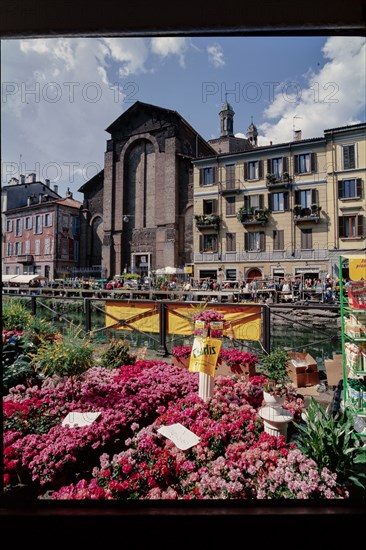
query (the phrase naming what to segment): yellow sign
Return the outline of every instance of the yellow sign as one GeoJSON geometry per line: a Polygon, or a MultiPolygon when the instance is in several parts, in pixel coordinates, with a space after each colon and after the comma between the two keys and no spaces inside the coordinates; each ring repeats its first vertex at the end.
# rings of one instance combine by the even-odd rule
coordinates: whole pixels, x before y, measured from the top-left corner
{"type": "Polygon", "coordinates": [[[184,270],[186,274],[192,274],[193,271],[192,266],[185,266],[184,270]]]}
{"type": "Polygon", "coordinates": [[[366,257],[357,257],[351,258],[350,256],[349,261],[349,273],[350,279],[354,281],[358,281],[362,279],[366,281],[366,257]]]}
{"type": "Polygon", "coordinates": [[[195,338],[193,343],[189,367],[189,372],[202,372],[210,376],[214,377],[215,373],[215,369],[222,343],[220,339],[206,338],[195,338]]]}

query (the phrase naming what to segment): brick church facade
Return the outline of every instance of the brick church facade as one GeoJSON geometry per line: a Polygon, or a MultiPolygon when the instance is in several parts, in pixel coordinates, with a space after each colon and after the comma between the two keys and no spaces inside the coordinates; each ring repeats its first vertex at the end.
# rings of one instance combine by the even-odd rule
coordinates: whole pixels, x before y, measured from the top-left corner
{"type": "Polygon", "coordinates": [[[211,156],[217,152],[177,112],[137,101],[106,129],[111,136],[107,143],[103,170],[83,185],[79,190],[84,196],[81,226],[81,241],[86,244],[82,247],[80,258],[81,267],[92,269],[100,265],[103,276],[108,277],[127,272],[147,274],[152,270],[167,266],[183,266],[193,262],[193,189],[192,158],[211,156]]]}

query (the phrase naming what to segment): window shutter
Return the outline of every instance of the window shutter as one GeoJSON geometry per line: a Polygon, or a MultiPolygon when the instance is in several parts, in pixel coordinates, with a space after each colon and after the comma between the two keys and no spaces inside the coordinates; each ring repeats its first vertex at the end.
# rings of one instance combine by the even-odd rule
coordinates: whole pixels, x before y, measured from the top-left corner
{"type": "Polygon", "coordinates": [[[265,234],[264,232],[260,232],[260,250],[263,251],[265,250],[265,234]]]}
{"type": "Polygon", "coordinates": [[[311,198],[312,204],[318,204],[318,194],[316,189],[312,189],[311,192],[311,198]]]}
{"type": "Polygon", "coordinates": [[[358,237],[363,237],[363,217],[362,215],[358,215],[357,218],[357,228],[358,234],[357,232],[358,237]]]}
{"type": "Polygon", "coordinates": [[[258,162],[258,178],[261,179],[263,178],[263,162],[264,161],[260,160],[258,162]]]}
{"type": "Polygon", "coordinates": [[[345,234],[344,227],[344,218],[343,216],[339,216],[338,220],[339,230],[339,237],[343,238],[345,234]]]}
{"type": "Polygon", "coordinates": [[[349,150],[349,148],[348,146],[344,146],[343,149],[343,169],[347,169],[350,168],[349,150]]]}
{"type": "Polygon", "coordinates": [[[199,169],[199,185],[202,186],[203,184],[203,169],[199,169]]]}
{"type": "Polygon", "coordinates": [[[244,162],[244,180],[248,180],[248,163],[246,162],[244,162]]]}
{"type": "Polygon", "coordinates": [[[217,183],[217,167],[213,167],[212,170],[212,180],[213,184],[217,183]]]}
{"type": "Polygon", "coordinates": [[[212,240],[212,250],[213,252],[217,252],[218,248],[218,241],[216,236],[214,236],[212,240]]]}
{"type": "Polygon", "coordinates": [[[218,212],[218,201],[217,199],[213,199],[212,202],[212,212],[213,214],[217,214],[218,212]]]}
{"type": "Polygon", "coordinates": [[[343,198],[343,181],[341,180],[339,181],[338,182],[338,199],[343,198]]]}
{"type": "Polygon", "coordinates": [[[264,196],[265,195],[261,194],[259,196],[259,208],[262,209],[264,208],[264,196]]]}
{"type": "Polygon", "coordinates": [[[294,174],[298,174],[299,172],[299,157],[298,155],[294,155],[294,174]]]}
{"type": "Polygon", "coordinates": [[[268,207],[271,212],[273,209],[273,196],[270,192],[268,195],[268,207]]]}
{"type": "Polygon", "coordinates": [[[317,164],[316,159],[317,161],[316,154],[317,153],[311,153],[311,172],[316,172],[317,168],[317,164]]]}
{"type": "Polygon", "coordinates": [[[287,157],[283,157],[282,160],[282,167],[283,173],[286,172],[288,172],[288,164],[287,157]]]}
{"type": "Polygon", "coordinates": [[[199,238],[199,252],[201,252],[202,254],[203,250],[203,235],[200,235],[199,238]]]}
{"type": "Polygon", "coordinates": [[[267,173],[272,173],[272,159],[267,159],[267,173]]]}
{"type": "Polygon", "coordinates": [[[231,251],[236,251],[236,233],[233,233],[232,236],[232,246],[231,251]]]}
{"type": "Polygon", "coordinates": [[[355,147],[356,146],[352,145],[348,147],[349,155],[349,168],[355,168],[355,147]]]}
{"type": "Polygon", "coordinates": [[[295,192],[295,204],[297,205],[301,204],[300,199],[300,192],[301,191],[297,190],[295,192]]]}
{"type": "Polygon", "coordinates": [[[249,208],[249,197],[250,196],[246,195],[244,197],[244,208],[247,209],[249,208]]]}
{"type": "Polygon", "coordinates": [[[278,242],[279,248],[280,250],[284,250],[284,230],[279,230],[278,233],[278,242]]]}
{"type": "Polygon", "coordinates": [[[362,198],[362,179],[360,178],[359,177],[356,181],[356,196],[362,198]]]}
{"type": "Polygon", "coordinates": [[[289,194],[288,192],[284,192],[284,210],[287,211],[289,210],[289,194]]]}
{"type": "Polygon", "coordinates": [[[249,249],[249,235],[250,234],[246,233],[244,235],[244,245],[245,251],[248,251],[249,249]]]}

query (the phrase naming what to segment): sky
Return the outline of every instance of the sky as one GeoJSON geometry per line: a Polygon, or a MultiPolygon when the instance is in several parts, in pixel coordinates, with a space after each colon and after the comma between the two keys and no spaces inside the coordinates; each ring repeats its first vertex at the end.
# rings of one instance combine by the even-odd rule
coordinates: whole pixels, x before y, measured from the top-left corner
{"type": "Polygon", "coordinates": [[[2,185],[7,184],[11,177],[35,172],[38,180],[51,179],[51,184],[57,184],[61,195],[70,189],[78,200],[84,199],[77,189],[102,169],[108,134],[105,129],[137,100],[177,111],[207,140],[220,136],[219,111],[226,97],[234,110],[234,134],[244,138],[252,118],[259,131],[259,145],[291,141],[295,130],[301,130],[303,138],[323,136],[324,129],[365,122],[366,56],[365,38],[348,36],[316,37],[218,37],[74,38],[6,40],[1,42],[1,127],[2,149],[1,177],[2,185]]]}

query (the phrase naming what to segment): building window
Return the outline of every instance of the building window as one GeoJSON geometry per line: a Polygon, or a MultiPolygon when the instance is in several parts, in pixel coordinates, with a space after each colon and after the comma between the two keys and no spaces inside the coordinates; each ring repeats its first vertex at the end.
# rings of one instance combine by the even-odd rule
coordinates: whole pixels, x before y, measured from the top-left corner
{"type": "Polygon", "coordinates": [[[301,232],[301,249],[311,249],[313,248],[312,243],[312,229],[302,229],[301,232]]]}
{"type": "Polygon", "coordinates": [[[284,230],[276,230],[274,231],[273,232],[273,250],[284,250],[284,230]]]}
{"type": "Polygon", "coordinates": [[[235,188],[235,164],[230,164],[225,166],[226,178],[226,189],[235,188]]]}
{"type": "Polygon", "coordinates": [[[50,253],[50,238],[46,238],[44,242],[44,253],[45,255],[49,255],[50,253]]]}
{"type": "Polygon", "coordinates": [[[26,217],[24,221],[24,227],[26,230],[30,230],[32,227],[32,217],[26,217]]]}
{"type": "Polygon", "coordinates": [[[245,234],[245,250],[250,251],[264,251],[265,249],[265,233],[263,232],[251,232],[245,234]]]}
{"type": "Polygon", "coordinates": [[[35,255],[38,256],[40,255],[40,240],[35,240],[35,255]]]}
{"type": "Polygon", "coordinates": [[[217,252],[218,248],[218,244],[217,235],[215,234],[207,234],[205,235],[201,235],[200,238],[200,252],[217,252]]]}
{"type": "Polygon", "coordinates": [[[8,265],[5,269],[5,273],[6,275],[10,275],[10,268],[8,265]]]}
{"type": "Polygon", "coordinates": [[[355,145],[353,144],[351,145],[343,145],[342,148],[343,170],[349,169],[352,169],[356,167],[355,160],[355,145]]]}
{"type": "Polygon", "coordinates": [[[277,179],[281,179],[283,175],[283,173],[288,171],[287,157],[280,157],[278,158],[268,159],[267,162],[267,173],[269,174],[273,174],[276,178],[277,179]]]}
{"type": "Polygon", "coordinates": [[[235,197],[227,197],[226,200],[226,214],[227,216],[231,216],[235,215],[235,197]]]}
{"type": "Polygon", "coordinates": [[[258,161],[250,161],[252,162],[248,162],[248,179],[250,180],[254,180],[259,179],[259,170],[258,172],[259,165],[258,167],[259,163],[258,161]]]}
{"type": "Polygon", "coordinates": [[[285,196],[286,194],[287,204],[288,206],[288,193],[285,194],[284,192],[280,192],[278,193],[274,193],[269,196],[269,199],[271,203],[270,210],[274,212],[282,212],[286,210],[285,205],[285,196]]]}
{"type": "Polygon", "coordinates": [[[246,209],[253,208],[257,208],[262,209],[264,206],[264,195],[260,194],[261,195],[245,195],[244,198],[244,206],[246,209]]]}
{"type": "Polygon", "coordinates": [[[77,263],[79,260],[79,249],[80,251],[79,245],[79,241],[75,240],[74,243],[74,259],[77,263]]]}
{"type": "Polygon", "coordinates": [[[18,275],[20,275],[20,267],[18,266],[16,266],[15,270],[15,274],[18,275]]]}
{"type": "Polygon", "coordinates": [[[295,191],[295,201],[296,205],[300,205],[303,208],[311,208],[312,203],[313,204],[318,204],[318,200],[317,191],[316,189],[310,189],[306,190],[299,190],[295,191]]]}
{"type": "Polygon", "coordinates": [[[62,218],[62,228],[66,230],[70,229],[69,228],[69,216],[67,215],[63,215],[62,218]]]}
{"type": "Polygon", "coordinates": [[[35,227],[34,232],[35,234],[39,234],[42,233],[42,217],[39,215],[38,214],[35,218],[35,227]]]}
{"type": "Polygon", "coordinates": [[[316,153],[303,153],[305,154],[294,155],[294,173],[297,174],[311,173],[316,171],[316,153]]]}
{"type": "Polygon", "coordinates": [[[6,243],[6,255],[7,257],[12,256],[12,243],[6,243]]]}
{"type": "Polygon", "coordinates": [[[6,232],[12,232],[12,220],[7,220],[6,223],[6,232]]]}
{"type": "Polygon", "coordinates": [[[360,199],[362,198],[362,181],[359,177],[358,179],[350,179],[342,180],[338,182],[338,199],[345,199],[349,198],[360,199]]]}
{"type": "Polygon", "coordinates": [[[22,234],[22,219],[17,219],[15,225],[15,236],[21,236],[22,234]]]}
{"type": "Polygon", "coordinates": [[[80,218],[77,216],[72,216],[72,230],[73,236],[79,236],[80,234],[80,218]]]}
{"type": "Polygon", "coordinates": [[[218,203],[217,199],[212,199],[214,200],[204,200],[203,203],[203,213],[204,215],[217,214],[217,207],[218,203]]]}
{"type": "Polygon", "coordinates": [[[235,252],[236,250],[236,234],[234,233],[226,233],[226,251],[229,252],[235,252]]]}
{"type": "Polygon", "coordinates": [[[355,214],[354,215],[340,216],[339,219],[339,238],[363,238],[363,216],[355,214]]]}
{"type": "Polygon", "coordinates": [[[52,213],[46,213],[44,216],[44,223],[45,227],[50,227],[52,224],[52,213]]]}
{"type": "Polygon", "coordinates": [[[22,253],[22,243],[20,242],[15,242],[15,256],[21,255],[22,253]]]}
{"type": "Polygon", "coordinates": [[[214,167],[207,167],[200,170],[200,185],[206,186],[207,185],[212,185],[216,183],[216,168],[214,167]]]}
{"type": "Polygon", "coordinates": [[[25,242],[25,254],[30,254],[30,241],[28,240],[26,241],[25,242]]]}

